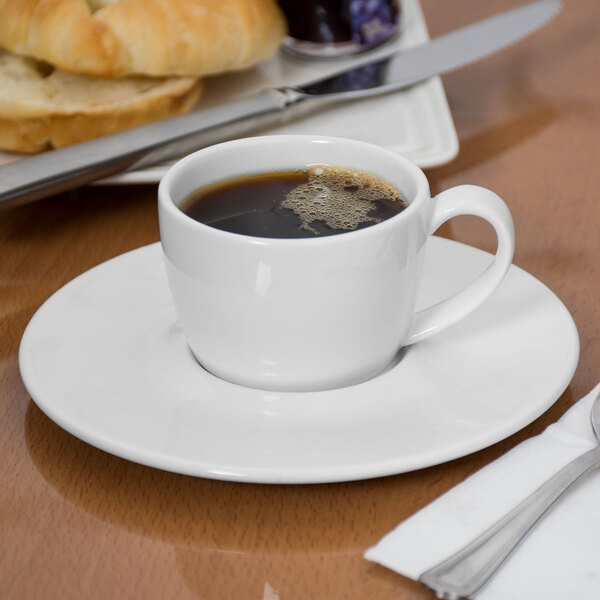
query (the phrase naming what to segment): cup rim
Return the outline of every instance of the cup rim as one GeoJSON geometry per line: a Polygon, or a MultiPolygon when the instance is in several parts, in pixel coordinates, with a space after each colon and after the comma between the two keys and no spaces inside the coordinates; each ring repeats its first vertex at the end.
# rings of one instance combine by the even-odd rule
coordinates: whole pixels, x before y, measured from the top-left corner
{"type": "MultiPolygon", "coordinates": [[[[278,134],[243,138],[219,143],[198,150],[182,158],[169,168],[158,184],[158,204],[161,209],[187,227],[196,229],[204,234],[242,242],[263,244],[292,245],[298,244],[341,243],[345,240],[355,239],[360,236],[373,235],[374,230],[381,232],[394,227],[399,220],[406,220],[415,212],[420,210],[420,205],[430,197],[428,180],[420,167],[402,155],[371,143],[342,137],[301,134],[278,134]],[[254,147],[258,144],[278,144],[292,141],[330,143],[351,145],[369,152],[377,152],[401,163],[405,171],[409,171],[417,186],[416,192],[406,208],[399,213],[385,220],[370,226],[336,235],[319,236],[300,238],[277,238],[242,234],[221,230],[196,220],[183,212],[172,197],[171,189],[174,181],[192,164],[196,163],[201,157],[225,150],[229,147],[233,148],[254,147]]],[[[232,173],[231,178],[236,177],[232,173]]]]}

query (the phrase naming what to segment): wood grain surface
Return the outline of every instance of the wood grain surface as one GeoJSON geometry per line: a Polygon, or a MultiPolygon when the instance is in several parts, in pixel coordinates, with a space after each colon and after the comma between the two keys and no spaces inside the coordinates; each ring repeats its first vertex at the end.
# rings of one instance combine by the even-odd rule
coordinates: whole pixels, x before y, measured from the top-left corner
{"type": "MultiPolygon", "coordinates": [[[[600,380],[600,86],[600,4],[595,0],[567,0],[562,14],[538,33],[502,52],[443,77],[460,142],[460,154],[450,164],[427,171],[434,194],[459,183],[477,184],[493,189],[509,203],[516,224],[517,246],[514,262],[545,283],[560,297],[575,319],[581,339],[581,360],[570,386],[557,402],[530,426],[498,444],[464,458],[413,473],[353,483],[306,486],[253,485],[194,479],[134,464],[97,450],[62,430],[39,410],[22,385],[18,365],[18,342],[32,314],[52,292],[87,269],[131,249],[157,241],[156,186],[122,187],[90,187],[0,212],[0,312],[2,325],[0,342],[0,598],[7,600],[69,599],[337,600],[426,600],[434,597],[418,584],[362,559],[363,551],[403,519],[521,441],[543,430],[600,380]]],[[[512,1],[422,0],[423,8],[432,37],[520,3],[512,1]]],[[[439,234],[493,251],[496,243],[489,226],[473,218],[461,217],[444,226],[439,234]]]]}

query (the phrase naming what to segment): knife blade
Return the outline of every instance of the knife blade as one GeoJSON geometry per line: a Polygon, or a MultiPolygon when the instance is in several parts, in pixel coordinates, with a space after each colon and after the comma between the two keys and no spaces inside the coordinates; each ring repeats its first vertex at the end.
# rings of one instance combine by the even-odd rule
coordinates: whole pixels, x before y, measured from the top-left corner
{"type": "Polygon", "coordinates": [[[28,202],[61,192],[125,170],[133,170],[159,163],[226,139],[230,139],[287,119],[296,118],[334,102],[357,100],[364,97],[401,90],[434,76],[445,73],[485,57],[525,37],[552,19],[562,8],[562,0],[538,0],[456,30],[420,45],[377,58],[373,63],[368,58],[349,69],[333,71],[328,77],[304,85],[270,88],[214,107],[127,130],[19,160],[0,167],[0,207],[8,207],[28,202]]]}

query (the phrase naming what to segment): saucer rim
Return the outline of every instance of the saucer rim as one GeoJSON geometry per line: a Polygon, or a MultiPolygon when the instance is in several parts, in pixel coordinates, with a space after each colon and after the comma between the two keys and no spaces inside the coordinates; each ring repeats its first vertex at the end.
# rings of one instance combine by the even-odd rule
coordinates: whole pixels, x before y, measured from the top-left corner
{"type": "MultiPolygon", "coordinates": [[[[452,454],[441,458],[437,449],[419,455],[417,460],[399,460],[396,455],[389,460],[363,463],[358,467],[354,465],[336,466],[333,473],[330,466],[320,467],[315,465],[281,470],[258,467],[240,469],[233,465],[215,467],[209,463],[203,463],[196,458],[186,458],[167,456],[163,453],[141,449],[122,440],[114,440],[101,435],[95,430],[87,430],[67,415],[63,414],[48,398],[29,368],[29,347],[35,334],[37,323],[44,315],[45,307],[55,302],[61,302],[61,296],[73,286],[77,286],[83,277],[89,277],[100,270],[110,269],[112,265],[130,255],[156,252],[161,243],[154,243],[114,257],[86,271],[56,291],[36,312],[25,329],[19,351],[19,364],[23,381],[34,402],[51,420],[76,437],[110,454],[144,465],[180,474],[219,480],[259,483],[285,483],[289,484],[328,483],[369,479],[412,471],[443,463],[467,455],[496,443],[525,427],[549,408],[560,396],[569,385],[578,363],[580,347],[578,333],[572,317],[562,302],[547,286],[525,271],[514,265],[509,269],[518,271],[528,277],[530,282],[540,287],[556,301],[556,309],[561,311],[569,324],[572,347],[569,353],[571,360],[565,367],[563,374],[552,386],[553,391],[544,401],[532,406],[528,412],[521,413],[518,422],[507,422],[504,428],[498,429],[492,437],[485,430],[463,442],[460,446],[454,446],[452,454]],[[404,465],[399,468],[399,461],[404,465]]],[[[490,256],[482,250],[451,240],[434,236],[435,243],[455,245],[490,256]]],[[[356,389],[371,382],[366,382],[348,389],[356,389]]],[[[227,387],[236,385],[224,382],[227,387]]]]}

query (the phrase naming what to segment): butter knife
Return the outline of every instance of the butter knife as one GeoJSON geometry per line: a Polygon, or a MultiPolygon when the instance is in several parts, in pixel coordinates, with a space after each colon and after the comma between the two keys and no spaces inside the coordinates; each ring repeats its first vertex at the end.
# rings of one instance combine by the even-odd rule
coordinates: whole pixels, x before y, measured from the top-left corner
{"type": "Polygon", "coordinates": [[[345,70],[333,70],[328,77],[299,86],[271,88],[217,106],[135,128],[19,160],[0,167],[0,207],[7,207],[35,200],[73,188],[122,171],[138,169],[162,162],[223,140],[238,137],[254,130],[300,116],[334,102],[348,101],[407,88],[432,76],[442,74],[480,59],[521,39],[546,23],[562,9],[562,0],[539,0],[456,30],[423,44],[396,52],[373,62],[364,61],[345,70]]]}

